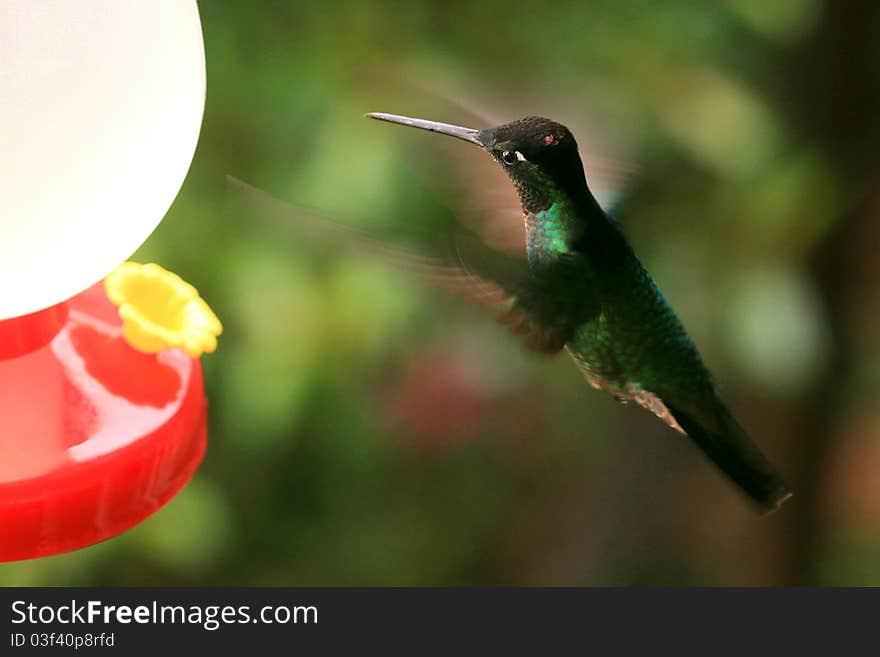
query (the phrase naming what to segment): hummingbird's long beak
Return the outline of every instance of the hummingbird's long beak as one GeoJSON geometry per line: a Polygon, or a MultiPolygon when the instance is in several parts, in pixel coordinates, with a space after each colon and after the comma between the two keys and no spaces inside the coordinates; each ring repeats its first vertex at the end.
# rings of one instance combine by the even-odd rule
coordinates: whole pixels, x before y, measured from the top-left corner
{"type": "Polygon", "coordinates": [[[371,118],[426,130],[448,135],[485,147],[485,145],[480,137],[480,130],[427,120],[377,112],[366,113],[365,116],[371,118]]]}

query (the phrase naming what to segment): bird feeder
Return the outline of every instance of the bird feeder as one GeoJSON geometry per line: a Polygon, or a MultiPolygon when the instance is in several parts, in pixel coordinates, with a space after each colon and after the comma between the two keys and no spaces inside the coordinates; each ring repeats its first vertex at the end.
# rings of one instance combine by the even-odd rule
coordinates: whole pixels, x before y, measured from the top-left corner
{"type": "Polygon", "coordinates": [[[121,3],[114,0],[83,2],[9,0],[0,7],[0,145],[0,472],[0,561],[27,559],[79,548],[118,534],[155,512],[190,481],[206,448],[206,405],[199,354],[215,349],[220,323],[192,286],[157,265],[120,264],[148,237],[170,206],[186,175],[197,143],[205,97],[204,51],[198,12],[195,1],[121,3]]]}

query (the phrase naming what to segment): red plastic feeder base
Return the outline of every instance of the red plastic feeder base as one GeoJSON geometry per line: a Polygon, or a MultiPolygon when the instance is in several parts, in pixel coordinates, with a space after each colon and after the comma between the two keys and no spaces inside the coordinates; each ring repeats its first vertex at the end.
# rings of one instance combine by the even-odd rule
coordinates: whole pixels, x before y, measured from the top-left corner
{"type": "Polygon", "coordinates": [[[190,480],[202,460],[206,446],[206,406],[200,362],[173,348],[150,356],[132,349],[122,337],[121,320],[99,284],[59,306],[31,315],[0,322],[0,562],[45,556],[80,548],[114,536],[140,522],[164,505],[190,480]]]}

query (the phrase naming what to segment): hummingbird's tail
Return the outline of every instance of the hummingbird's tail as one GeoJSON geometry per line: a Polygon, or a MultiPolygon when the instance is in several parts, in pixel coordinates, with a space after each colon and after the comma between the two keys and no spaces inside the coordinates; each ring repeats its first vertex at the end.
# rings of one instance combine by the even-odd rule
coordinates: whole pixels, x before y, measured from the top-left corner
{"type": "Polygon", "coordinates": [[[792,496],[792,492],[781,476],[756,446],[744,430],[725,410],[721,415],[720,429],[716,431],[708,431],[687,414],[667,404],[670,410],[684,431],[723,472],[731,479],[755,502],[768,513],[776,510],[792,496]]]}

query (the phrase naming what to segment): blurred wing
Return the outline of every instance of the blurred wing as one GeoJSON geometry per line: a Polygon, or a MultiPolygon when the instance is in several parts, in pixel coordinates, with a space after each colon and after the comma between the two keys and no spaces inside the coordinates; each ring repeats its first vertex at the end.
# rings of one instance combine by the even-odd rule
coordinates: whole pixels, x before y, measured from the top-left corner
{"type": "Polygon", "coordinates": [[[230,186],[250,216],[258,216],[271,220],[273,224],[306,232],[313,238],[374,254],[390,264],[467,298],[473,302],[500,311],[497,320],[507,324],[513,333],[522,336],[527,349],[550,354],[560,351],[579,324],[599,310],[590,303],[589,273],[584,262],[576,258],[542,274],[533,273],[525,260],[492,248],[460,225],[438,234],[424,235],[417,246],[406,245],[346,226],[312,211],[285,202],[232,176],[227,176],[230,186]]]}

